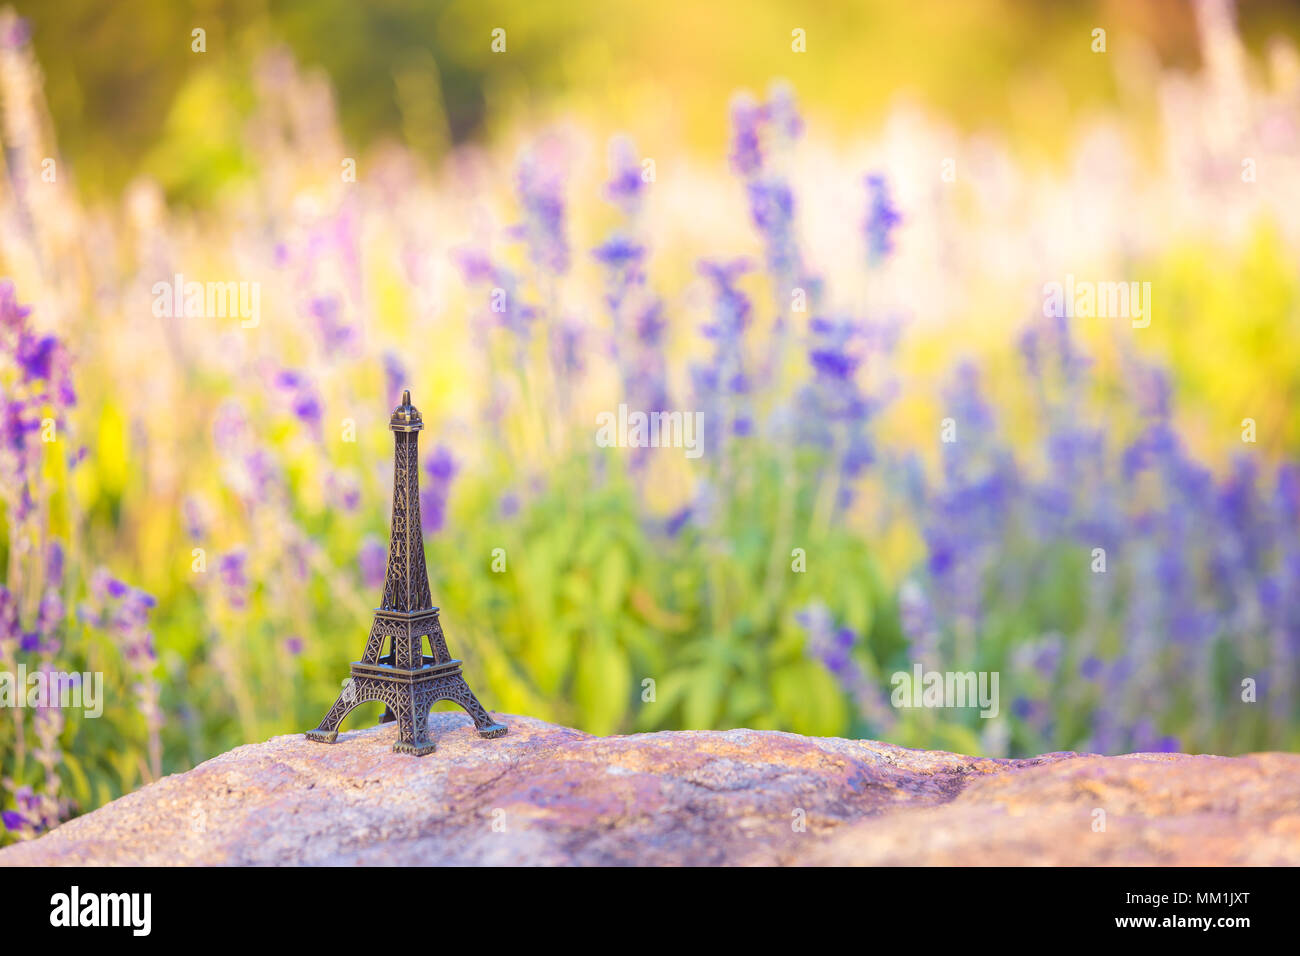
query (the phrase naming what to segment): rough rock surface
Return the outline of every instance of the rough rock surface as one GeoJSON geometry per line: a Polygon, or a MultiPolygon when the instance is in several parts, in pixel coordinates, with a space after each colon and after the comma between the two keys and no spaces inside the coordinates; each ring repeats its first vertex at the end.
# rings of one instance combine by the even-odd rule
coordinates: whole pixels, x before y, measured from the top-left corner
{"type": "Polygon", "coordinates": [[[882,743],[754,731],[670,732],[601,738],[524,717],[507,717],[509,736],[482,741],[460,713],[436,713],[430,721],[439,751],[419,759],[392,753],[395,725],[346,732],[330,747],[293,735],[235,749],[63,825],[41,839],[0,850],[0,864],[970,864],[1300,864],[1300,755],[1260,754],[1237,758],[1156,754],[1103,757],[1057,753],[1024,760],[998,760],[905,749],[882,743]]]}

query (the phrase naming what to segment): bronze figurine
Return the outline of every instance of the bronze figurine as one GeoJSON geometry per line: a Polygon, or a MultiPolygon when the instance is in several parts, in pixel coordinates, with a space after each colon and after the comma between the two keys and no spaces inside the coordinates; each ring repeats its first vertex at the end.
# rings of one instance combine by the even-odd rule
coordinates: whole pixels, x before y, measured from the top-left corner
{"type": "Polygon", "coordinates": [[[481,705],[462,676],[461,661],[450,658],[439,620],[439,609],[433,606],[424,556],[419,497],[418,433],[423,427],[420,412],[412,406],[410,392],[406,389],[389,422],[395,437],[395,465],[390,545],[384,591],[362,659],[351,664],[351,678],[318,727],[305,735],[310,739],[333,744],[343,718],[358,704],[379,700],[387,705],[381,723],[397,720],[400,734],[393,751],[421,756],[436,750],[427,730],[431,705],[440,700],[454,701],[470,714],[481,737],[498,737],[507,733],[507,726],[494,720],[481,705]],[[432,656],[423,655],[423,637],[428,635],[432,656]],[[381,657],[383,645],[391,638],[390,653],[381,657]]]}

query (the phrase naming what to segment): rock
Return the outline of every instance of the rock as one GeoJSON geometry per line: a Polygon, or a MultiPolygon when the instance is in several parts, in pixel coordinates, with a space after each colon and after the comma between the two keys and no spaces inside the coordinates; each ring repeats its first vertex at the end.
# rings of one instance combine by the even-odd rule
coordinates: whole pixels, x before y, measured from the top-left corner
{"type": "Polygon", "coordinates": [[[344,733],[332,747],[292,735],[242,747],[132,793],[33,841],[0,850],[0,865],[338,864],[1300,864],[1300,755],[1261,754],[1235,758],[1156,754],[1103,757],[1062,753],[1021,760],[998,760],[907,749],[872,741],[814,738],[769,731],[668,732],[601,738],[525,717],[507,717],[508,737],[480,740],[462,713],[435,713],[430,721],[438,752],[418,759],[392,753],[395,724],[344,733]],[[1105,811],[1105,832],[1094,831],[1097,809],[1105,811]]]}

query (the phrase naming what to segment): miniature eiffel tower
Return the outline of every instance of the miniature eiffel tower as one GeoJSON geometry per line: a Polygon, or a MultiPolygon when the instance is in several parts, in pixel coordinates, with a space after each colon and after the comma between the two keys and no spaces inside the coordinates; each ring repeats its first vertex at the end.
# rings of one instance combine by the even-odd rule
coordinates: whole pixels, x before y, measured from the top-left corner
{"type": "Polygon", "coordinates": [[[440,700],[454,701],[470,714],[481,737],[498,737],[507,733],[507,726],[493,720],[473,694],[461,673],[461,662],[450,657],[439,621],[439,608],[432,606],[423,548],[419,495],[418,433],[423,427],[420,412],[412,406],[409,389],[391,416],[390,427],[395,434],[395,471],[390,545],[382,604],[377,610],[362,660],[351,663],[351,677],[317,729],[306,732],[309,739],[333,744],[343,718],[358,704],[379,700],[387,705],[381,722],[398,721],[399,737],[393,751],[421,756],[436,750],[427,730],[431,705],[440,700]],[[432,657],[423,654],[423,637],[428,635],[432,657]],[[386,656],[380,656],[388,638],[392,648],[386,656]]]}

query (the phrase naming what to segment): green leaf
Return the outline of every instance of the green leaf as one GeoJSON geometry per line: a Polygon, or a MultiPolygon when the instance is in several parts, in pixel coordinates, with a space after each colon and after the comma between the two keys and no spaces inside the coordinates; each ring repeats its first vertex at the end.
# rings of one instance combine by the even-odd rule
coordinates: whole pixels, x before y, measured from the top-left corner
{"type": "Polygon", "coordinates": [[[792,664],[773,673],[773,700],[778,711],[785,720],[779,722],[795,733],[819,736],[835,736],[845,734],[849,719],[849,712],[844,693],[825,668],[811,661],[804,660],[792,664]]]}
{"type": "Polygon", "coordinates": [[[604,614],[611,617],[625,605],[630,573],[630,561],[623,547],[615,546],[606,552],[600,560],[596,597],[597,605],[604,614]]]}
{"type": "Polygon", "coordinates": [[[637,698],[640,709],[637,716],[636,725],[643,729],[671,726],[670,720],[676,707],[683,698],[690,686],[691,671],[678,669],[670,672],[661,679],[652,673],[643,675],[655,679],[655,700],[642,702],[637,698]]]}
{"type": "Polygon", "coordinates": [[[705,666],[695,670],[685,696],[684,705],[684,729],[707,729],[715,726],[720,708],[724,679],[715,667],[705,666]]]}
{"type": "Polygon", "coordinates": [[[72,779],[72,785],[73,795],[79,806],[84,808],[90,805],[92,793],[90,782],[79,760],[70,751],[64,750],[63,755],[63,763],[72,779]]]}
{"type": "Polygon", "coordinates": [[[619,729],[627,710],[631,693],[632,677],[627,659],[620,649],[607,639],[600,638],[592,642],[581,652],[577,663],[574,693],[576,702],[583,717],[584,729],[591,733],[600,735],[612,733],[619,729]]]}

